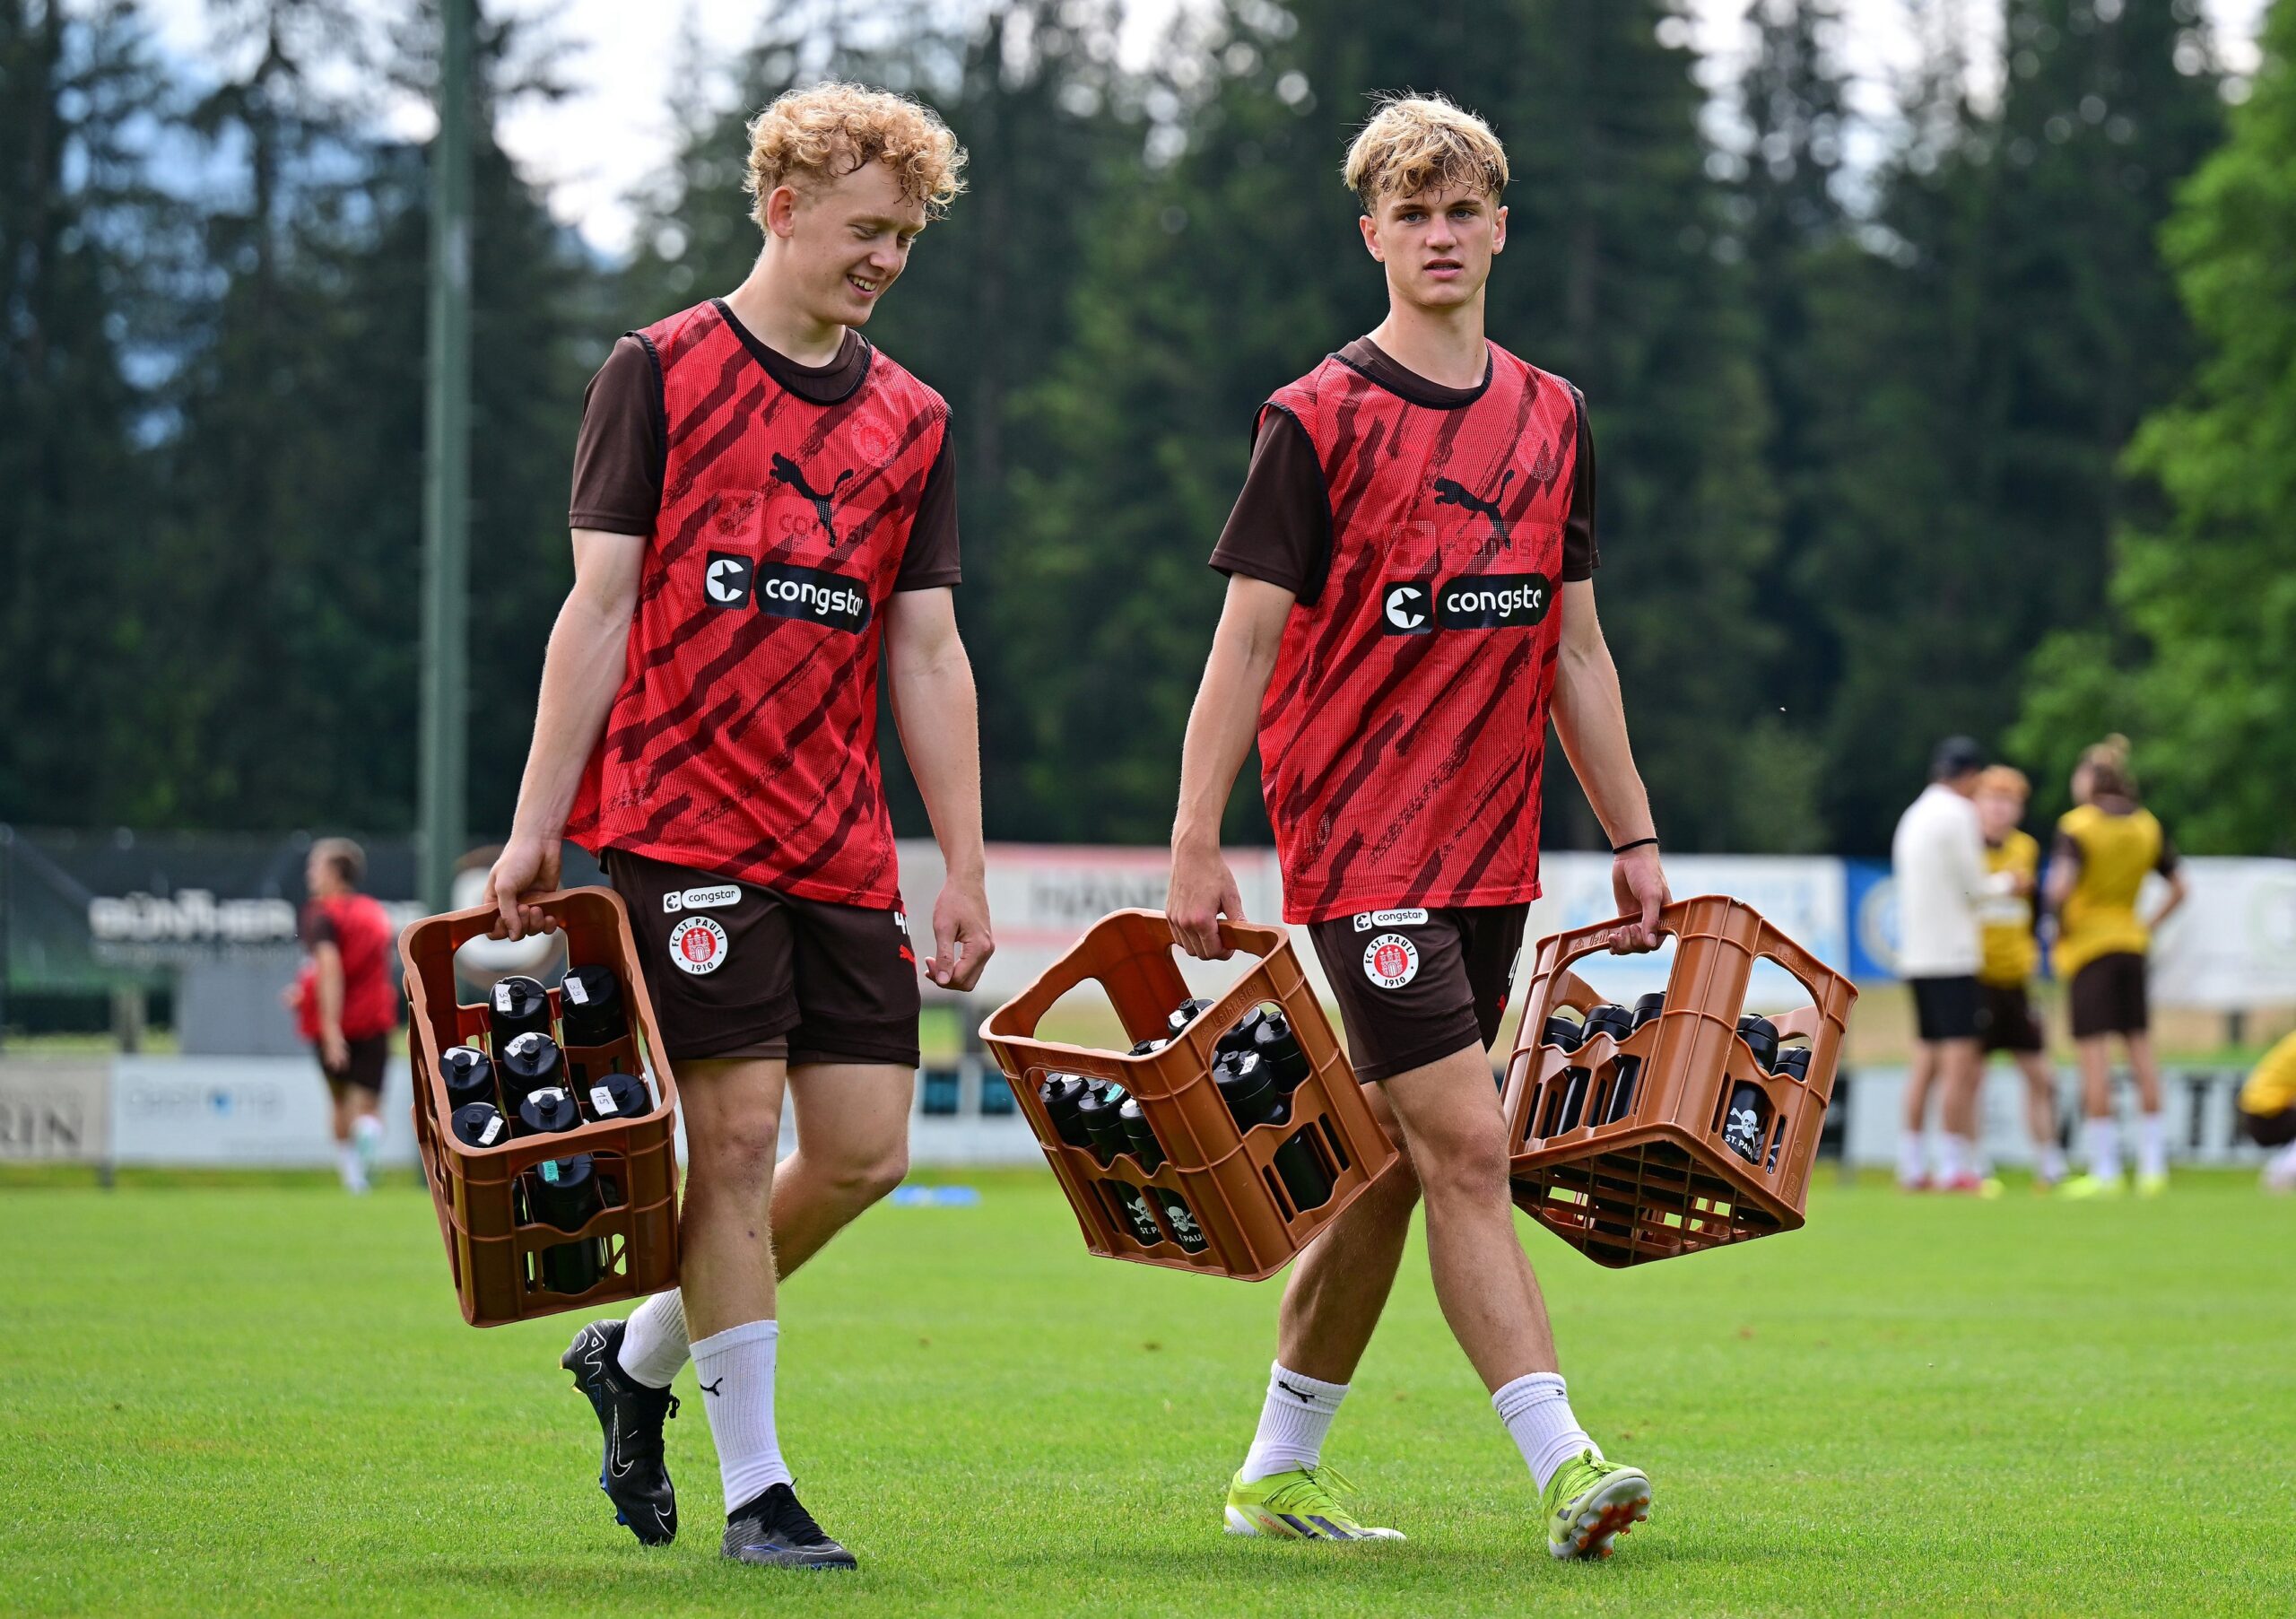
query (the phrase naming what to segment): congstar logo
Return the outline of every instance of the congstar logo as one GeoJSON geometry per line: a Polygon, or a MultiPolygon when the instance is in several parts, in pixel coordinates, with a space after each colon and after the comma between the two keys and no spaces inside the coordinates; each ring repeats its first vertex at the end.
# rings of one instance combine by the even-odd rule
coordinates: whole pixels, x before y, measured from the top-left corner
{"type": "Polygon", "coordinates": [[[710,552],[706,560],[702,588],[709,605],[724,610],[757,609],[771,616],[814,622],[846,632],[858,632],[871,622],[872,604],[862,579],[828,570],[782,563],[758,564],[750,558],[735,553],[710,552]]]}
{"type": "Polygon", "coordinates": [[[1441,630],[1484,630],[1533,627],[1542,622],[1552,607],[1552,586],[1545,575],[1533,574],[1474,574],[1444,580],[1390,581],[1382,591],[1380,632],[1394,635],[1420,635],[1441,630]]]}

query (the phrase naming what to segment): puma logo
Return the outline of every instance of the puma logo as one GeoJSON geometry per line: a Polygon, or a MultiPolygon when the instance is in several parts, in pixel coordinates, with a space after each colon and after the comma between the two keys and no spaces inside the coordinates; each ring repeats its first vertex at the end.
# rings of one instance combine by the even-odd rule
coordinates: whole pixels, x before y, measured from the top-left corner
{"type": "Polygon", "coordinates": [[[700,1385],[705,1394],[715,1397],[720,1394],[724,1380],[722,1376],[716,1383],[704,1383],[700,1385]]]}
{"type": "Polygon", "coordinates": [[[1434,481],[1436,504],[1456,506],[1484,516],[1492,523],[1498,540],[1512,548],[1499,503],[1516,473],[1511,466],[1505,471],[1492,497],[1488,500],[1477,495],[1455,479],[1439,476],[1434,481]]]}
{"type": "Polygon", "coordinates": [[[854,475],[853,468],[839,472],[827,492],[815,491],[810,484],[801,468],[786,455],[777,452],[771,456],[771,468],[773,476],[796,492],[812,504],[831,543],[838,542],[832,518],[832,507],[839,490],[854,475]]]}

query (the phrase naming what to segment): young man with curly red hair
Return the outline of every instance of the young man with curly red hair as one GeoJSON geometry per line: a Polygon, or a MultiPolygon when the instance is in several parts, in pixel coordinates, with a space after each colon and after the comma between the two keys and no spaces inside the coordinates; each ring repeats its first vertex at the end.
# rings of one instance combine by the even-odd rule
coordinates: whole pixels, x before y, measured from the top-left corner
{"type": "Polygon", "coordinates": [[[546,925],[521,898],[558,885],[561,837],[596,851],[626,902],[683,1102],[689,1153],[682,1215],[682,1289],[581,1330],[561,1361],[596,1407],[605,1439],[600,1484],[641,1542],[666,1543],[677,1527],[662,1436],[674,1375],[691,1357],[720,1458],[727,1516],[722,1554],[750,1564],[850,1569],[855,1560],[797,1501],[775,1430],[776,1284],[904,1175],[920,1000],[875,749],[879,663],[886,662],[900,740],[946,860],[947,880],[932,913],[935,984],[970,989],[992,950],[984,883],[975,688],[952,607],[959,565],[949,413],[944,400],[860,335],[926,225],[961,191],[963,154],[939,118],[915,100],[833,83],[784,94],[751,124],[747,186],[764,244],[742,285],[622,338],[590,387],[577,451],[571,514],[576,580],[552,634],[514,830],[489,879],[503,936],[546,925]],[[794,1101],[799,1145],[776,1166],[784,1092],[794,1101]]]}

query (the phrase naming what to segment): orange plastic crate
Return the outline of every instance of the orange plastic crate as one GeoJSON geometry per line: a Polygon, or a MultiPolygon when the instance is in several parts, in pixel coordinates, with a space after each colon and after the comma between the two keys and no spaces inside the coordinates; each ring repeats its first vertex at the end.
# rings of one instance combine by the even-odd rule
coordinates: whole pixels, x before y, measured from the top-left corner
{"type": "MultiPolygon", "coordinates": [[[[564,1048],[569,1074],[619,1068],[636,1076],[650,1070],[661,1093],[656,1110],[639,1119],[585,1123],[570,1132],[510,1138],[487,1149],[466,1146],[448,1128],[451,1112],[439,1070],[442,1052],[459,1043],[490,1048],[487,1005],[457,1004],[453,956],[464,942],[488,932],[496,912],[484,907],[422,919],[407,927],[400,939],[410,1014],[414,1133],[463,1314],[474,1326],[488,1327],[650,1294],[677,1285],[679,1254],[674,1146],[675,1089],[622,903],[611,889],[558,891],[528,902],[558,920],[575,962],[609,964],[619,978],[631,1033],[606,1046],[564,1048]],[[517,1218],[520,1176],[543,1162],[588,1153],[607,1204],[576,1232],[517,1218]],[[538,1255],[545,1248],[593,1240],[604,1240],[604,1275],[596,1286],[563,1295],[543,1285],[538,1255]]],[[[560,991],[548,991],[554,1021],[560,1011],[560,991]]]]}
{"type": "Polygon", "coordinates": [[[1856,987],[1825,966],[1742,902],[1718,895],[1676,901],[1661,913],[1661,928],[1678,941],[1662,1014],[1622,1040],[1598,1033],[1570,1054],[1540,1043],[1548,1016],[1566,1005],[1585,1014],[1603,999],[1569,967],[1601,949],[1615,922],[1591,926],[1543,940],[1503,1093],[1517,1206],[1596,1262],[1617,1268],[1798,1228],[1804,1223],[1809,1179],[1856,987]],[[1773,961],[1809,992],[1811,1005],[1772,1019],[1781,1040],[1805,1037],[1813,1052],[1805,1081],[1762,1070],[1735,1028],[1755,962],[1773,961]],[[1766,1097],[1770,1114],[1752,1163],[1723,1145],[1724,1112],[1738,1084],[1752,1084],[1766,1097]],[[1640,1069],[1621,1117],[1606,1120],[1623,1056],[1639,1058],[1640,1069]],[[1566,1129],[1563,1099],[1575,1086],[1581,1100],[1576,1127],[1566,1129]]]}
{"type": "Polygon", "coordinates": [[[1123,910],[1106,917],[1026,991],[990,1015],[980,1027],[1075,1213],[1089,1251],[1100,1256],[1244,1280],[1260,1280],[1283,1266],[1399,1156],[1373,1115],[1282,929],[1222,922],[1222,937],[1250,958],[1238,979],[1162,1050],[1136,1058],[1035,1039],[1039,1021],[1065,992],[1090,979],[1101,984],[1132,1041],[1167,1036],[1167,1015],[1190,996],[1175,962],[1170,924],[1159,911],[1123,910]],[[1263,1002],[1279,1005],[1309,1063],[1283,1123],[1239,1131],[1210,1073],[1218,1038],[1263,1002]],[[1117,1082],[1137,1100],[1166,1156],[1152,1175],[1128,1153],[1103,1167],[1091,1151],[1062,1143],[1038,1092],[1047,1075],[1057,1073],[1117,1082]],[[1146,1195],[1159,1240],[1145,1242],[1118,1204],[1109,1183],[1178,1194],[1206,1240],[1203,1251],[1189,1254],[1176,1241],[1163,1202],[1146,1195]],[[1320,1207],[1295,1208],[1274,1167],[1276,1152],[1303,1131],[1333,1189],[1320,1207]]]}

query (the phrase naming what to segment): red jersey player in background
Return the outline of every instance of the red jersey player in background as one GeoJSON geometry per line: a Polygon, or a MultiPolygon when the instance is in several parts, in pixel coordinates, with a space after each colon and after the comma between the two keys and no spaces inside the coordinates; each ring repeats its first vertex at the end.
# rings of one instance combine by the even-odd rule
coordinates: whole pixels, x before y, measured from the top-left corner
{"type": "Polygon", "coordinates": [[[600,1484],[641,1542],[664,1543],[675,1534],[674,1501],[661,1449],[671,1381],[691,1354],[718,1452],[727,1516],[722,1554],[750,1564],[849,1569],[855,1561],[797,1502],[775,1430],[776,1284],[902,1178],[918,1049],[919,995],[875,743],[881,647],[902,744],[946,860],[947,881],[932,912],[935,984],[969,990],[992,950],[985,894],[975,686],[952,612],[958,554],[946,405],[859,335],[925,226],[960,190],[962,154],[940,118],[911,100],[849,84],[822,84],[782,95],[751,125],[747,184],[764,247],[739,288],[622,339],[587,398],[571,514],[577,579],[552,634],[516,823],[488,884],[508,937],[546,924],[520,897],[558,885],[561,834],[597,852],[628,905],[667,1052],[679,1079],[690,1153],[682,1214],[682,1291],[647,1300],[629,1319],[586,1326],[561,1360],[595,1406],[606,1441],[600,1484]],[[784,1091],[796,1108],[797,1150],[776,1165],[784,1091]]]}
{"type": "Polygon", "coordinates": [[[381,903],[358,891],[365,872],[364,850],[349,838],[326,838],[314,842],[307,858],[306,881],[309,898],[301,918],[301,936],[310,956],[288,995],[301,1036],[314,1046],[333,1099],[333,1132],[342,1184],[353,1194],[368,1191],[383,1132],[379,1111],[391,1032],[398,1020],[398,999],[388,965],[396,931],[381,903]]]}
{"type": "Polygon", "coordinates": [[[1605,1459],[1570,1412],[1541,1293],[1514,1230],[1506,1132],[1484,1049],[1496,1034],[1536,883],[1544,741],[1550,718],[1614,848],[1615,951],[1654,949],[1667,889],[1594,597],[1594,460],[1578,391],[1485,339],[1484,283],[1506,240],[1506,155],[1485,123],[1438,98],[1387,100],[1351,145],[1344,175],[1361,203],[1363,244],[1385,269],[1390,310],[1382,324],[1274,396],[1259,413],[1251,471],[1212,560],[1230,576],[1226,602],[1187,733],[1168,910],[1178,942],[1196,957],[1227,957],[1215,918],[1239,915],[1239,891],[1218,850],[1222,810],[1256,734],[1283,874],[1285,921],[1306,924],[1338,998],[1352,1063],[1407,1162],[1383,1178],[1301,1257],[1286,1286],[1265,1413],[1225,1510],[1231,1532],[1340,1540],[1390,1536],[1343,1510],[1320,1464],[1321,1442],[1384,1307],[1416,1202],[1424,1196],[1432,1280],[1446,1318],[1537,1480],[1553,1556],[1607,1555],[1613,1535],[1647,1516],[1651,1487],[1640,1471],[1605,1459]]]}

